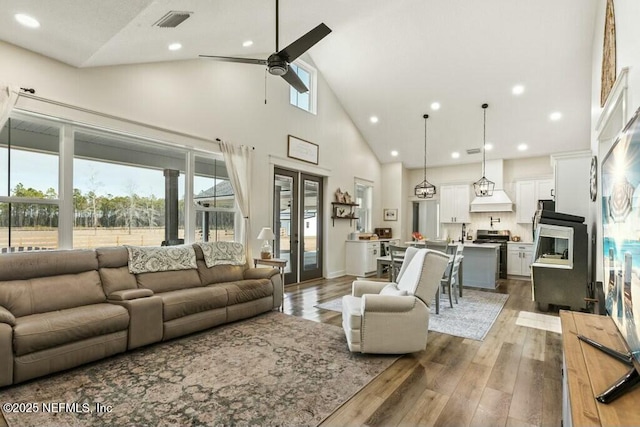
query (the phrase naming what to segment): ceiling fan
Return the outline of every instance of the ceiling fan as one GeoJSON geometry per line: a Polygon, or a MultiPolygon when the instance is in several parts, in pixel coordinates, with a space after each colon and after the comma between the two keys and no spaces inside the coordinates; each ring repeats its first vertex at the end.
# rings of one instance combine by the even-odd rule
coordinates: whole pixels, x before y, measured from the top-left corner
{"type": "Polygon", "coordinates": [[[266,66],[270,74],[280,76],[300,93],[306,93],[308,89],[295,72],[289,66],[292,62],[329,34],[332,30],[323,23],[320,24],[281,50],[278,50],[279,20],[278,16],[279,0],[276,0],[276,29],[275,33],[276,43],[276,52],[270,55],[266,60],[246,58],[216,56],[208,55],[199,55],[200,57],[223,61],[262,65],[266,66]]]}

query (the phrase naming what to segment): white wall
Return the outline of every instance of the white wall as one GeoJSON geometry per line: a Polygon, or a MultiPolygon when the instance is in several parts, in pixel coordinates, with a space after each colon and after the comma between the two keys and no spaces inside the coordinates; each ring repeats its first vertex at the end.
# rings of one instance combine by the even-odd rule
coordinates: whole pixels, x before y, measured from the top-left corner
{"type": "Polygon", "coordinates": [[[381,227],[387,227],[392,229],[392,236],[395,238],[403,238],[403,226],[405,223],[407,215],[407,207],[403,200],[406,199],[404,188],[403,172],[404,168],[401,162],[395,162],[382,165],[382,209],[398,209],[397,221],[384,221],[383,215],[383,211],[374,211],[373,218],[377,220],[381,221],[381,227]]]}
{"type": "MultiPolygon", "coordinates": [[[[325,175],[325,276],[333,277],[345,271],[345,240],[352,229],[347,221],[339,221],[332,227],[330,203],[337,188],[352,188],[355,176],[372,181],[374,185],[374,212],[381,212],[381,167],[376,157],[321,75],[318,82],[318,115],[312,115],[288,104],[289,86],[280,78],[269,76],[267,80],[268,104],[264,103],[264,70],[260,67],[200,60],[78,69],[0,41],[0,57],[2,61],[0,81],[16,85],[35,88],[39,96],[177,132],[193,135],[212,141],[218,138],[234,143],[254,146],[251,225],[255,233],[272,222],[273,166],[279,164],[325,175]],[[288,133],[319,145],[319,164],[317,168],[286,158],[288,133]]],[[[38,112],[132,132],[139,135],[166,138],[168,134],[155,130],[22,98],[16,107],[38,112]]],[[[170,138],[175,142],[217,152],[217,144],[174,135],[170,138]]],[[[261,244],[254,239],[254,254],[261,244]]]]}
{"type": "MultiPolygon", "coordinates": [[[[628,86],[626,96],[626,115],[620,122],[620,126],[624,126],[640,106],[640,27],[637,22],[640,15],[640,2],[636,0],[616,0],[614,3],[616,31],[616,69],[618,77],[623,68],[629,68],[628,75],[628,86]]],[[[611,143],[610,139],[604,138],[603,142],[599,142],[596,126],[603,110],[600,106],[601,70],[604,23],[606,0],[597,0],[598,6],[592,50],[592,101],[591,110],[592,114],[591,127],[592,132],[591,147],[593,154],[598,155],[600,164],[611,143]]],[[[597,229],[597,243],[596,280],[603,281],[602,239],[602,212],[600,200],[592,204],[592,217],[594,221],[591,226],[597,229]]]]}

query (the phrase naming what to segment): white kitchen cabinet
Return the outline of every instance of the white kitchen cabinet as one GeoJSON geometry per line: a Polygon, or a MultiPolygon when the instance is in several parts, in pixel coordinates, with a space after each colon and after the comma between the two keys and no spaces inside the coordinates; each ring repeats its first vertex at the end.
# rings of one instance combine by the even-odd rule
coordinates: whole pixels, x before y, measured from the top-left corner
{"type": "Polygon", "coordinates": [[[537,200],[553,200],[554,184],[554,179],[538,179],[536,180],[525,180],[516,182],[516,219],[517,223],[532,223],[532,219],[537,207],[537,200]]]}
{"type": "Polygon", "coordinates": [[[578,152],[552,156],[555,176],[555,207],[557,212],[565,213],[575,215],[582,216],[589,220],[589,211],[591,203],[590,196],[590,188],[589,184],[590,180],[591,152],[578,152]]]}
{"type": "Polygon", "coordinates": [[[377,258],[380,257],[380,241],[354,241],[346,241],[346,275],[363,276],[369,276],[376,273],[377,265],[377,258]]]}
{"type": "Polygon", "coordinates": [[[553,179],[544,179],[535,181],[536,185],[536,200],[553,200],[555,196],[555,184],[553,179]]]}
{"type": "Polygon", "coordinates": [[[440,223],[466,223],[470,222],[469,208],[470,202],[470,186],[462,184],[464,185],[444,185],[440,187],[440,223]]]}
{"type": "Polygon", "coordinates": [[[530,276],[530,266],[532,262],[533,254],[533,243],[508,242],[507,259],[507,275],[530,276]]]}

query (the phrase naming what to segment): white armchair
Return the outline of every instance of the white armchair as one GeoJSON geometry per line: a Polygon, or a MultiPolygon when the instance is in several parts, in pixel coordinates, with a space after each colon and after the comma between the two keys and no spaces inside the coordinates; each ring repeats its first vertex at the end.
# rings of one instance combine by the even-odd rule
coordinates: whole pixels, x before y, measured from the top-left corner
{"type": "Polygon", "coordinates": [[[426,349],[430,304],[440,284],[441,279],[449,262],[449,256],[440,252],[426,249],[408,248],[396,282],[354,281],[352,285],[352,295],[343,296],[342,307],[342,320],[350,351],[354,352],[388,354],[404,354],[426,349]]]}

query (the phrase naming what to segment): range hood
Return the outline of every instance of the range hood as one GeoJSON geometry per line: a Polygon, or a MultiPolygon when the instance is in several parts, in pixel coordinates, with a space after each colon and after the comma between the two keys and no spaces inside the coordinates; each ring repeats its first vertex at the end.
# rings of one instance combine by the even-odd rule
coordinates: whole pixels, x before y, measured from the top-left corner
{"type": "Polygon", "coordinates": [[[488,160],[485,164],[485,174],[486,178],[496,183],[492,196],[484,197],[475,197],[470,206],[470,212],[513,212],[513,204],[511,200],[504,191],[503,184],[503,162],[502,158],[497,160],[488,160]]]}

